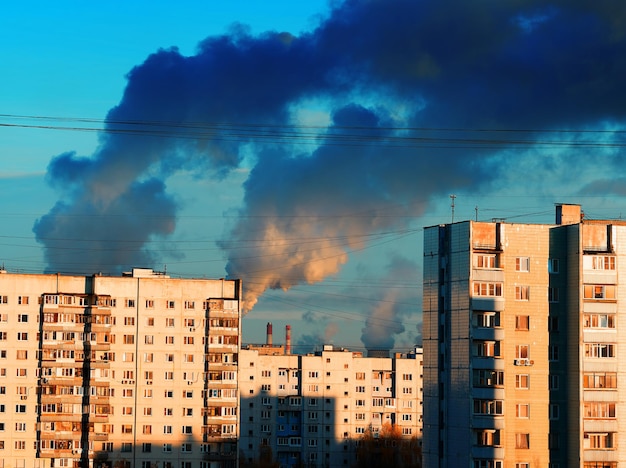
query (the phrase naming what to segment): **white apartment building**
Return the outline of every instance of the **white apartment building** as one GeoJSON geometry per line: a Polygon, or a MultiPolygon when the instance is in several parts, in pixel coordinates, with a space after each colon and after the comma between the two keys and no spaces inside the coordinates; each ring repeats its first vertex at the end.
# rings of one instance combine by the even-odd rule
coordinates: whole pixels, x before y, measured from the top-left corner
{"type": "Polygon", "coordinates": [[[626,388],[624,384],[626,364],[626,329],[619,316],[626,303],[626,287],[619,281],[619,273],[626,271],[626,223],[619,220],[586,220],[577,204],[556,206],[556,224],[526,224],[468,221],[426,228],[424,239],[424,444],[424,465],[430,467],[511,468],[551,467],[616,468],[626,465],[626,388]]]}
{"type": "Polygon", "coordinates": [[[271,347],[264,351],[261,347],[241,350],[239,360],[241,419],[240,449],[242,466],[260,461],[275,461],[282,467],[302,466],[313,467],[353,467],[360,457],[378,458],[392,466],[415,466],[420,458],[422,415],[422,349],[406,354],[397,353],[393,358],[369,358],[347,350],[325,346],[323,351],[306,355],[274,354],[271,347]],[[393,450],[384,451],[371,446],[365,447],[364,440],[380,438],[380,445],[393,446],[393,450]],[[383,454],[394,457],[382,460],[383,454]],[[392,427],[393,437],[387,437],[392,427]]]}
{"type": "Polygon", "coordinates": [[[176,279],[146,269],[136,269],[119,277],[14,274],[0,271],[0,468],[92,467],[97,468],[211,468],[237,466],[239,428],[237,390],[241,285],[239,280],[176,279]]]}

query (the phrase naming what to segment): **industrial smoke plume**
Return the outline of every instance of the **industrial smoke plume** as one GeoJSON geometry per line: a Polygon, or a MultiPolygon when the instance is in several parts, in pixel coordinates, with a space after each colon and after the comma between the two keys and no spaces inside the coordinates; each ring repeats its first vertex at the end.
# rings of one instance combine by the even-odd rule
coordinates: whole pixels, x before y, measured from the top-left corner
{"type": "MultiPolygon", "coordinates": [[[[167,178],[184,169],[206,178],[225,178],[243,162],[244,147],[255,155],[237,222],[219,245],[228,253],[227,274],[246,280],[245,306],[250,310],[264,290],[317,282],[341,270],[350,250],[366,245],[368,235],[402,228],[425,211],[435,196],[489,189],[509,171],[521,171],[539,164],[548,176],[558,173],[557,157],[568,158],[569,167],[585,164],[584,154],[561,154],[537,160],[529,142],[553,137],[552,130],[566,128],[602,129],[607,123],[622,124],[626,107],[623,79],[626,75],[625,8],[612,2],[560,1],[546,7],[544,1],[476,2],[397,0],[349,0],[337,4],[314,31],[298,36],[276,31],[254,36],[238,25],[227,34],[202,41],[195,56],[182,56],[176,49],[160,50],[128,73],[128,85],[118,106],[110,110],[98,149],[88,158],[68,152],[51,160],[47,179],[62,195],[50,212],[35,222],[34,231],[44,247],[49,271],[71,270],[58,249],[82,245],[75,239],[90,239],[89,247],[79,254],[82,272],[120,271],[133,265],[151,265],[160,260],[147,248],[149,241],[166,238],[176,230],[177,196],[167,191],[167,178]],[[329,127],[315,130],[315,147],[286,137],[295,120],[293,110],[305,102],[316,102],[330,113],[329,127]],[[205,126],[215,122],[235,124],[234,134],[219,125],[205,126]],[[488,133],[441,129],[491,129],[488,133]],[[252,233],[257,243],[241,249],[252,233]],[[511,159],[508,150],[521,147],[511,159]]],[[[606,162],[619,167],[621,152],[606,162]]],[[[375,314],[394,315],[382,305],[375,314]]]]}

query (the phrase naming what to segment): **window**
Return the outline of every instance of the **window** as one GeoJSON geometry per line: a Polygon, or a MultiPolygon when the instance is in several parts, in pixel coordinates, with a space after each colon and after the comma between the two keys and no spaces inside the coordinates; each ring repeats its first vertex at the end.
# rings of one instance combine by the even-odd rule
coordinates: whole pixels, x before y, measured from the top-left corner
{"type": "Polygon", "coordinates": [[[154,358],[154,354],[152,353],[144,353],[144,362],[149,363],[153,362],[154,358]]]}
{"type": "Polygon", "coordinates": [[[504,372],[502,371],[491,370],[481,369],[473,369],[473,387],[489,387],[504,386],[504,372]]]}
{"type": "Polygon", "coordinates": [[[554,258],[550,258],[548,261],[548,272],[551,274],[558,274],[560,270],[559,259],[554,258]]]}
{"type": "Polygon", "coordinates": [[[123,335],[123,343],[126,344],[134,344],[135,335],[123,335]]]}
{"type": "Polygon", "coordinates": [[[475,439],[475,445],[480,446],[500,446],[500,431],[491,429],[479,429],[474,431],[475,439]]]}
{"type": "Polygon", "coordinates": [[[26,314],[18,314],[18,322],[23,323],[29,322],[28,321],[28,315],[26,314]]]}
{"type": "MultiPolygon", "coordinates": [[[[152,444],[150,443],[142,443],[142,452],[147,453],[151,452],[152,450],[152,444]]],[[[151,468],[152,465],[150,464],[149,463],[148,468],[151,468]]]]}
{"type": "Polygon", "coordinates": [[[170,425],[165,425],[163,428],[163,433],[166,434],[172,434],[172,426],[170,425]]]}
{"type": "Polygon", "coordinates": [[[19,341],[27,341],[28,339],[28,333],[24,332],[19,332],[17,335],[18,342],[19,341]]]}
{"type": "Polygon", "coordinates": [[[552,420],[558,420],[560,416],[560,409],[559,404],[553,403],[552,402],[549,406],[549,419],[552,420]]]}
{"type": "Polygon", "coordinates": [[[479,311],[474,313],[474,326],[481,328],[495,328],[500,327],[500,312],[484,311],[479,311]]]}
{"type": "Polygon", "coordinates": [[[528,462],[518,462],[515,464],[515,468],[530,468],[530,463],[528,462]]]}
{"type": "Polygon", "coordinates": [[[516,315],[515,317],[516,321],[515,322],[515,326],[516,330],[520,330],[527,331],[529,330],[529,316],[527,315],[516,315]]]}
{"type": "Polygon", "coordinates": [[[500,357],[500,341],[474,341],[474,356],[481,357],[500,357]]]}
{"type": "Polygon", "coordinates": [[[616,438],[614,433],[610,432],[594,433],[589,432],[585,432],[583,438],[583,449],[604,449],[613,450],[616,448],[615,445],[616,438]]]}
{"type": "Polygon", "coordinates": [[[583,326],[586,328],[616,328],[616,315],[607,313],[585,313],[583,316],[583,326]]]}
{"type": "Polygon", "coordinates": [[[519,286],[515,286],[515,299],[519,301],[528,301],[529,299],[529,286],[521,285],[519,286]]]}
{"type": "Polygon", "coordinates": [[[145,335],[145,336],[144,340],[145,344],[149,345],[153,345],[154,343],[154,336],[152,335],[145,335]]]}
{"type": "Polygon", "coordinates": [[[29,297],[27,296],[18,296],[18,304],[21,305],[28,305],[29,303],[29,297]]]}
{"type": "Polygon", "coordinates": [[[555,287],[549,287],[548,290],[548,301],[551,303],[558,303],[559,301],[559,289],[555,287]]]}
{"type": "Polygon", "coordinates": [[[165,344],[173,345],[174,343],[174,336],[166,336],[165,339],[165,344]]]}
{"type": "Polygon", "coordinates": [[[175,301],[171,300],[167,300],[169,301],[166,301],[166,308],[171,309],[175,308],[175,301]]]}
{"type": "Polygon", "coordinates": [[[516,404],[516,417],[526,419],[530,417],[530,405],[526,403],[522,403],[524,404],[516,404]]]}
{"type": "Polygon", "coordinates": [[[557,345],[550,345],[548,350],[549,352],[549,361],[558,361],[559,359],[559,346],[557,345]]]}
{"type": "Polygon", "coordinates": [[[592,269],[599,270],[615,270],[616,263],[615,260],[616,256],[592,256],[592,269]]]}
{"type": "Polygon", "coordinates": [[[529,359],[529,345],[516,345],[515,350],[515,356],[516,360],[529,359]]]}
{"type": "Polygon", "coordinates": [[[357,372],[356,375],[356,380],[364,380],[365,378],[365,373],[363,372],[357,372]]]}
{"type": "Polygon", "coordinates": [[[593,285],[585,284],[583,290],[584,288],[584,299],[614,300],[616,296],[615,295],[615,285],[593,285]]]}
{"type": "Polygon", "coordinates": [[[192,336],[185,336],[184,339],[184,344],[187,345],[193,345],[194,343],[194,337],[192,336]]]}
{"type": "Polygon", "coordinates": [[[584,418],[593,419],[608,419],[615,418],[616,414],[615,410],[616,404],[613,402],[584,402],[583,416],[584,418]]]}
{"type": "Polygon", "coordinates": [[[172,444],[170,443],[164,443],[163,446],[163,452],[169,453],[172,452],[172,444]]]}
{"type": "Polygon", "coordinates": [[[195,302],[193,301],[185,301],[184,304],[184,308],[187,309],[195,309],[195,302]]]}
{"type": "Polygon", "coordinates": [[[125,302],[125,307],[130,308],[134,308],[135,306],[135,300],[133,299],[126,299],[125,302]]]}
{"type": "Polygon", "coordinates": [[[530,434],[528,433],[516,433],[516,444],[515,448],[518,449],[529,449],[530,447],[530,434]]]}
{"type": "Polygon", "coordinates": [[[19,360],[26,360],[28,357],[28,351],[26,350],[17,350],[16,353],[16,359],[19,360]]]}
{"type": "Polygon", "coordinates": [[[475,254],[475,267],[483,269],[492,269],[496,268],[496,255],[479,254],[475,254]]]}
{"type": "Polygon", "coordinates": [[[169,328],[174,327],[175,325],[175,319],[173,318],[166,318],[165,321],[165,326],[169,328]]]}
{"type": "Polygon", "coordinates": [[[517,271],[524,272],[528,272],[530,268],[530,261],[529,257],[516,257],[515,264],[515,270],[517,271]]]}
{"type": "Polygon", "coordinates": [[[615,357],[616,353],[616,345],[609,343],[585,343],[584,347],[585,353],[585,357],[594,358],[608,358],[615,357]]]}
{"type": "Polygon", "coordinates": [[[558,375],[551,374],[549,377],[549,390],[558,390],[560,385],[560,376],[558,375]]]}
{"type": "Polygon", "coordinates": [[[473,410],[474,414],[481,415],[503,415],[503,400],[473,399],[473,410]]]}
{"type": "Polygon", "coordinates": [[[530,376],[527,374],[516,374],[516,385],[515,385],[517,389],[529,389],[529,384],[530,376]]]}
{"type": "Polygon", "coordinates": [[[174,372],[172,371],[166,371],[164,374],[164,379],[167,380],[173,380],[174,378],[174,372]]]}
{"type": "Polygon", "coordinates": [[[502,283],[488,282],[474,282],[473,286],[474,296],[481,296],[498,297],[502,296],[502,283]]]}

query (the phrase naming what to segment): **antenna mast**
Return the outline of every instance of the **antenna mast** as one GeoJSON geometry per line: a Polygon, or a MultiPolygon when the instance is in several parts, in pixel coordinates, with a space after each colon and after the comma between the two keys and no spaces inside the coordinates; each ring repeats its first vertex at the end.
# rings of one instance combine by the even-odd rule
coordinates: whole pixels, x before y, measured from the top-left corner
{"type": "Polygon", "coordinates": [[[449,196],[451,200],[451,215],[452,223],[454,223],[455,202],[456,196],[455,194],[454,194],[449,195],[449,196]]]}

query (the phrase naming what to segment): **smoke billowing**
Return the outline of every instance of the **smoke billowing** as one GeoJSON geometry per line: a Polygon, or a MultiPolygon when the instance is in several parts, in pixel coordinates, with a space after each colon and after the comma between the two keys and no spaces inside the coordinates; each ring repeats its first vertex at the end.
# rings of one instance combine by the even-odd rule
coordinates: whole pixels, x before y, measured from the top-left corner
{"type": "MultiPolygon", "coordinates": [[[[59,191],[60,199],[33,227],[51,271],[116,272],[135,265],[153,265],[160,260],[148,248],[150,241],[165,239],[175,231],[180,202],[167,189],[168,178],[184,170],[205,178],[226,178],[252,152],[251,167],[237,221],[220,244],[228,256],[227,274],[244,279],[248,311],[266,289],[316,282],[337,273],[348,260],[349,251],[366,246],[370,234],[402,229],[426,211],[434,197],[455,193],[487,191],[510,171],[524,172],[530,163],[556,173],[551,152],[533,153],[533,142],[554,137],[555,128],[623,128],[626,106],[623,79],[626,74],[626,7],[618,2],[556,1],[548,8],[543,1],[489,1],[347,0],[336,5],[316,29],[300,36],[275,31],[252,37],[243,26],[200,43],[196,56],[183,56],[175,49],[158,51],[128,73],[128,85],[118,106],[110,110],[98,150],[85,158],[68,152],[52,159],[47,180],[59,191]],[[302,125],[293,109],[312,101],[330,117],[326,128],[290,127],[302,125]],[[65,247],[81,263],[68,263],[65,247]]],[[[393,306],[381,304],[369,317],[399,317],[393,306]]],[[[588,156],[577,151],[563,155],[571,165],[584,164],[588,156]]],[[[375,330],[366,331],[362,340],[385,344],[375,330]]],[[[619,169],[623,158],[619,150],[607,164],[619,169]]],[[[560,140],[585,138],[566,134],[560,140]]]]}

